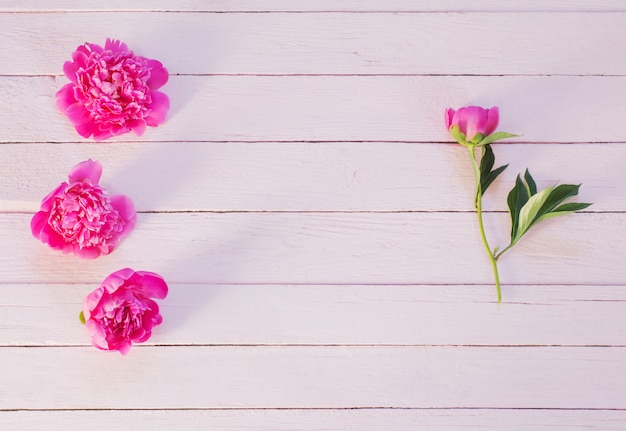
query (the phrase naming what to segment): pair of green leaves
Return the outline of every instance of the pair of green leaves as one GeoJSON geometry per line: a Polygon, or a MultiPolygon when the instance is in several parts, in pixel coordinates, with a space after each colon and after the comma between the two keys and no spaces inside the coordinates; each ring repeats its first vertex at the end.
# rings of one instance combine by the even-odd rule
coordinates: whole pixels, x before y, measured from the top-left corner
{"type": "Polygon", "coordinates": [[[560,215],[569,214],[589,207],[592,203],[579,203],[575,202],[563,203],[568,199],[577,195],[580,185],[565,184],[549,187],[537,192],[536,183],[527,169],[524,175],[524,180],[518,175],[514,186],[507,197],[507,201],[512,222],[511,235],[511,246],[518,242],[521,237],[534,225],[544,220],[560,215]]]}
{"type": "MultiPolygon", "coordinates": [[[[560,215],[569,214],[589,207],[591,203],[578,203],[574,202],[564,203],[567,199],[577,195],[580,185],[565,184],[546,188],[538,192],[535,181],[527,169],[523,179],[518,174],[515,185],[508,195],[507,200],[512,223],[511,232],[511,242],[507,249],[516,244],[520,239],[531,227],[544,220],[560,215]]],[[[507,168],[508,164],[493,169],[495,158],[491,147],[487,144],[484,149],[480,165],[480,188],[477,192],[475,199],[479,198],[479,193],[483,194],[496,178],[507,168]]]]}

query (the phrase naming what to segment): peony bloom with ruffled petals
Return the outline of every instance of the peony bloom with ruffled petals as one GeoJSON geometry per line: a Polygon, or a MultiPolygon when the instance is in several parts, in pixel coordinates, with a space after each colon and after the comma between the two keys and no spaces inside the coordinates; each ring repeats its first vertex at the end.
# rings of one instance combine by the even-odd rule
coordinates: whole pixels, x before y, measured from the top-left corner
{"type": "Polygon", "coordinates": [[[87,138],[93,135],[94,139],[101,140],[133,131],[140,137],[147,126],[156,126],[164,121],[169,107],[169,98],[163,93],[157,90],[167,83],[169,76],[166,68],[158,61],[135,55],[128,48],[126,44],[116,40],[107,39],[104,47],[90,43],[79,46],[72,55],[73,61],[65,62],[63,69],[66,76],[71,82],[60,89],[56,94],[57,106],[71,121],[80,135],[87,138]]]}
{"type": "Polygon", "coordinates": [[[41,210],[34,215],[31,221],[31,228],[33,236],[57,250],[67,253],[71,252],[82,258],[92,259],[104,254],[109,254],[118,244],[121,238],[129,233],[135,224],[136,214],[133,203],[127,196],[121,195],[111,196],[98,184],[102,173],[102,167],[100,163],[91,159],[75,165],[69,173],[69,182],[63,182],[42,200],[41,210]]]}
{"type": "Polygon", "coordinates": [[[93,345],[99,349],[108,350],[116,350],[123,354],[127,354],[133,344],[147,341],[151,335],[153,327],[159,325],[162,321],[158,305],[153,299],[164,299],[168,292],[168,286],[160,275],[151,272],[141,271],[134,272],[130,267],[115,272],[107,277],[98,288],[89,294],[84,301],[80,317],[91,335],[93,345]]]}

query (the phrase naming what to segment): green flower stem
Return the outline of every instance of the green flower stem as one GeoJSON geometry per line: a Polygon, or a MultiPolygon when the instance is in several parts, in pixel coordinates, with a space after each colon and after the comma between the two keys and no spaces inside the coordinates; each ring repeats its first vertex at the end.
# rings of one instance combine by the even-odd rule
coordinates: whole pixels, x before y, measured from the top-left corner
{"type": "Polygon", "coordinates": [[[515,242],[510,244],[505,248],[494,255],[495,260],[497,261],[503,254],[514,246],[517,242],[517,241],[515,242]]]}
{"type": "Polygon", "coordinates": [[[497,294],[497,299],[498,303],[501,303],[501,291],[496,258],[489,245],[487,240],[484,228],[482,210],[482,196],[480,170],[475,154],[475,145],[469,145],[468,147],[474,171],[475,181],[476,201],[475,206],[476,206],[479,228],[482,241],[493,268],[497,294]]]}

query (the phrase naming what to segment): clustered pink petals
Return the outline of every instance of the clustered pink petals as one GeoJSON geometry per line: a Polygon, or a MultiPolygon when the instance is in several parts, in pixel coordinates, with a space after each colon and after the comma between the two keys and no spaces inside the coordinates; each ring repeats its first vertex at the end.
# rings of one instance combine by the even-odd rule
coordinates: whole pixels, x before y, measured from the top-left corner
{"type": "Polygon", "coordinates": [[[151,336],[153,327],[159,325],[162,321],[158,305],[153,299],[162,299],[166,297],[168,292],[168,286],[160,275],[151,272],[141,271],[134,272],[130,267],[115,272],[108,276],[97,289],[90,293],[84,300],[81,316],[92,338],[92,342],[95,347],[105,350],[116,350],[123,354],[127,353],[134,343],[146,342],[151,336]]]}
{"type": "Polygon", "coordinates": [[[448,130],[453,126],[458,126],[460,132],[464,134],[471,141],[478,133],[484,136],[488,136],[496,130],[499,120],[499,114],[498,107],[493,107],[488,109],[477,106],[468,106],[460,108],[456,111],[452,108],[448,108],[445,113],[445,122],[448,130]]]}
{"type": "Polygon", "coordinates": [[[133,131],[140,137],[147,126],[157,126],[164,121],[169,107],[169,98],[163,93],[157,90],[167,83],[169,76],[166,68],[158,61],[135,55],[128,48],[126,44],[116,40],[107,39],[104,47],[90,43],[79,46],[72,55],[73,61],[69,61],[64,64],[64,73],[71,82],[60,89],[56,95],[58,108],[69,117],[80,135],[87,138],[93,135],[94,139],[101,140],[133,131]]]}
{"type": "Polygon", "coordinates": [[[121,239],[131,231],[137,218],[133,203],[127,196],[121,195],[109,196],[105,189],[98,185],[102,172],[102,167],[99,162],[89,159],[74,166],[69,175],[69,182],[63,182],[42,200],[41,209],[31,219],[31,228],[33,236],[57,250],[61,250],[65,254],[71,252],[80,257],[90,259],[109,253],[115,249],[121,239]]]}

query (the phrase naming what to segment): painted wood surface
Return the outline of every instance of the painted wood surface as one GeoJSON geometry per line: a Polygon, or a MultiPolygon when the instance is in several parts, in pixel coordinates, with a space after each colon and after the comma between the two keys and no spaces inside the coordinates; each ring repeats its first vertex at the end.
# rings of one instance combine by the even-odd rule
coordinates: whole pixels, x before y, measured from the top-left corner
{"type": "Polygon", "coordinates": [[[2,387],[12,387],[0,400],[5,409],[93,409],[274,408],[340,408],[363,407],[430,408],[598,408],[623,409],[622,395],[626,385],[625,347],[499,347],[347,346],[234,346],[156,347],[138,346],[129,357],[103,354],[90,347],[62,348],[7,348],[3,353],[0,366],[11,371],[0,376],[2,387]]]}
{"type": "MultiPolygon", "coordinates": [[[[494,306],[493,286],[489,285],[279,285],[171,284],[171,291],[161,308],[167,323],[156,330],[148,345],[187,346],[285,345],[388,346],[571,346],[624,347],[626,294],[621,286],[522,285],[506,286],[503,305],[494,306]]],[[[92,284],[6,284],[0,294],[2,306],[0,346],[89,346],[83,329],[76,321],[83,298],[92,288],[92,284]]]]}
{"type": "Polygon", "coordinates": [[[523,11],[540,12],[561,12],[566,11],[603,12],[626,11],[626,6],[623,0],[603,0],[599,1],[579,0],[529,0],[522,2],[514,0],[506,0],[495,2],[491,0],[477,0],[470,3],[451,0],[442,0],[435,2],[427,0],[388,0],[383,3],[378,0],[320,0],[313,2],[309,0],[266,0],[262,2],[255,0],[231,0],[227,2],[218,0],[207,1],[185,0],[111,0],[104,4],[96,0],[87,0],[79,2],[75,0],[49,0],[44,6],[36,0],[24,0],[18,3],[11,0],[3,0],[0,4],[1,11],[117,11],[179,11],[202,12],[298,12],[320,11],[365,12],[373,13],[410,11],[415,12],[427,12],[484,11],[495,12],[500,11],[519,12],[523,11]]]}
{"type": "MultiPolygon", "coordinates": [[[[626,141],[626,131],[616,126],[626,109],[626,76],[293,76],[203,76],[173,76],[164,88],[171,96],[171,109],[168,127],[146,132],[141,139],[128,135],[112,140],[157,141],[290,141],[318,142],[323,141],[441,142],[451,140],[442,125],[445,106],[457,106],[459,99],[486,106],[499,105],[503,112],[502,130],[524,134],[516,142],[590,142],[597,143],[626,141]]],[[[76,142],[84,141],[55,107],[55,93],[69,81],[64,77],[44,77],[0,76],[0,90],[13,103],[11,109],[0,111],[0,121],[5,127],[0,142],[76,142]]]]}
{"type": "Polygon", "coordinates": [[[622,58],[626,55],[626,47],[621,42],[626,12],[606,13],[486,13],[482,12],[446,13],[364,13],[328,12],[289,14],[281,13],[198,13],[138,12],[100,13],[96,12],[3,14],[0,18],[0,40],[13,61],[0,64],[0,73],[14,75],[40,74],[57,76],[63,72],[57,66],[67,60],[67,47],[75,47],[86,42],[98,43],[112,36],[110,28],[116,28],[115,36],[142,50],[138,54],[159,58],[171,73],[188,75],[255,74],[281,74],[449,75],[623,75],[626,71],[622,58]],[[35,56],[23,46],[51,45],[46,56],[35,56]],[[499,37],[485,35],[485,28],[499,37]],[[53,36],[55,44],[46,43],[53,36]]]}
{"type": "Polygon", "coordinates": [[[625,130],[621,125],[626,114],[626,1],[432,1],[392,0],[151,1],[2,0],[0,8],[0,362],[0,430],[146,429],[287,430],[483,430],[626,429],[626,245],[625,130]],[[61,68],[76,46],[87,41],[103,44],[105,37],[120,37],[138,54],[161,60],[173,75],[164,89],[173,103],[167,122],[139,138],[127,135],[99,144],[81,138],[54,106],[55,93],[67,82],[61,68]],[[452,143],[443,126],[443,109],[470,104],[501,107],[501,129],[523,135],[493,146],[498,162],[511,164],[484,199],[490,242],[504,246],[510,231],[505,198],[518,173],[529,167],[541,188],[560,182],[582,183],[579,200],[595,203],[584,212],[542,224],[500,262],[504,301],[497,305],[488,261],[481,246],[473,210],[471,167],[463,148],[452,143]],[[104,165],[103,183],[111,192],[131,195],[139,212],[137,227],[113,254],[87,262],[51,251],[31,237],[29,223],[43,196],[64,180],[72,165],[92,157],[104,165]],[[170,284],[169,297],[161,303],[164,320],[148,342],[124,356],[94,350],[78,316],[83,297],[109,273],[126,266],[161,273],[170,284]]]}
{"type": "Polygon", "coordinates": [[[53,423],[60,424],[67,431],[81,431],[97,423],[102,429],[123,425],[136,429],[164,429],[181,428],[197,431],[209,429],[223,431],[256,429],[266,431],[284,430],[297,431],[309,431],[347,429],[356,429],[366,431],[391,429],[398,430],[413,430],[418,429],[441,430],[459,429],[476,431],[489,430],[516,430],[551,431],[560,427],[573,429],[577,428],[610,431],[623,428],[626,424],[625,413],[621,411],[602,411],[519,409],[404,409],[370,408],[360,409],[350,408],[346,409],[201,409],[185,410],[79,411],[11,411],[0,415],[0,426],[14,426],[17,422],[23,431],[37,431],[53,423]],[[338,424],[350,424],[339,429],[338,424]]]}
{"type": "MultiPolygon", "coordinates": [[[[8,172],[15,168],[23,174],[0,176],[0,210],[7,212],[36,212],[42,198],[54,187],[67,179],[67,174],[76,161],[91,158],[101,161],[104,166],[102,183],[113,193],[128,194],[140,212],[191,211],[363,211],[470,212],[474,210],[471,195],[473,191],[471,164],[464,149],[454,143],[397,143],[383,142],[337,143],[333,142],[313,143],[234,143],[190,142],[138,143],[123,142],[91,145],[82,143],[51,145],[42,143],[25,145],[0,145],[0,170],[8,172]],[[177,175],[181,168],[187,173],[183,176],[177,175]]],[[[509,167],[490,188],[482,206],[488,211],[508,211],[506,196],[514,184],[516,176],[529,167],[541,188],[561,183],[581,183],[580,200],[595,203],[586,212],[626,212],[626,170],[621,168],[621,162],[626,159],[626,147],[623,143],[587,144],[548,144],[502,143],[493,145],[497,160],[507,161],[509,167]]]]}
{"type": "MultiPolygon", "coordinates": [[[[405,284],[483,284],[492,282],[492,275],[476,227],[475,215],[470,213],[335,213],[264,213],[200,213],[140,214],[132,236],[124,240],[114,254],[86,262],[63,255],[32,239],[30,231],[31,214],[7,214],[1,216],[0,239],[13,252],[2,257],[2,279],[7,282],[38,283],[63,283],[71,273],[73,282],[98,283],[109,273],[118,269],[121,262],[135,269],[159,272],[171,282],[186,283],[405,284]]],[[[551,219],[529,234],[500,263],[503,284],[560,284],[605,285],[618,284],[624,274],[622,264],[626,238],[615,234],[615,226],[623,226],[626,221],[625,213],[604,213],[600,214],[581,214],[561,220],[551,219]]],[[[485,223],[500,230],[488,229],[493,245],[507,246],[509,238],[508,214],[486,214],[485,223]]]]}

